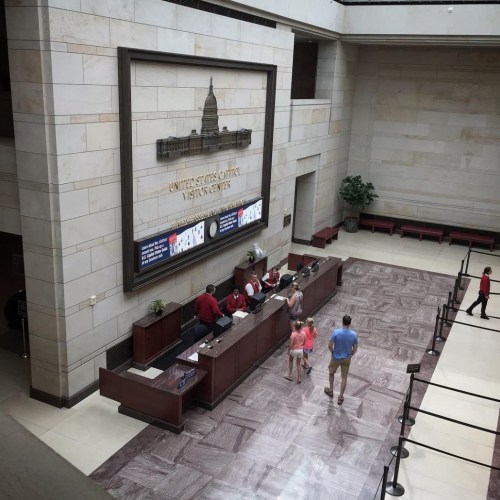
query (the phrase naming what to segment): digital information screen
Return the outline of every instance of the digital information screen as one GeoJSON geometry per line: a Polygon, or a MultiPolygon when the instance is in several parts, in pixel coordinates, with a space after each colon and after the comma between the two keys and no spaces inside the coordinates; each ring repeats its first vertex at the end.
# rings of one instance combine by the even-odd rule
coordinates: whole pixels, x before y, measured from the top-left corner
{"type": "MultiPolygon", "coordinates": [[[[206,229],[206,220],[153,236],[135,242],[136,256],[136,270],[142,271],[166,261],[171,258],[210,243],[205,239],[206,229]]],[[[242,205],[221,213],[214,218],[219,221],[217,232],[212,237],[223,236],[248,224],[261,220],[262,216],[262,198],[242,205]]]]}
{"type": "Polygon", "coordinates": [[[196,224],[180,228],[173,231],[157,235],[137,242],[137,254],[139,270],[143,270],[175,256],[204,244],[205,240],[205,220],[196,224]]]}
{"type": "Polygon", "coordinates": [[[219,234],[222,235],[256,221],[261,220],[262,216],[262,199],[260,199],[222,213],[219,216],[219,234]]]}

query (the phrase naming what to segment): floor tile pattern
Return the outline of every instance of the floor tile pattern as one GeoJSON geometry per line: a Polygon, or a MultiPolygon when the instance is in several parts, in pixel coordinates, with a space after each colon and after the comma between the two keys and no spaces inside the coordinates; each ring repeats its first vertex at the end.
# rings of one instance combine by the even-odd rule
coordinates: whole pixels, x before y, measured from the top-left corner
{"type": "MultiPolygon", "coordinates": [[[[344,283],[337,294],[316,316],[318,335],[314,352],[310,357],[313,370],[309,376],[303,375],[303,383],[298,385],[285,379],[288,359],[285,347],[279,349],[212,411],[195,408],[188,412],[184,433],[177,435],[149,426],[90,475],[116,498],[139,499],[278,499],[373,499],[384,467],[391,458],[389,447],[395,443],[401,427],[397,420],[408,385],[407,364],[420,362],[432,336],[437,306],[445,302],[455,280],[450,276],[350,258],[344,265],[344,283]],[[360,348],[352,363],[344,404],[339,406],[322,392],[328,380],[327,366],[329,359],[327,344],[332,328],[340,326],[342,316],[347,313],[353,317],[353,327],[360,337],[360,348]]],[[[432,369],[432,363],[424,359],[424,378],[432,369]]],[[[336,379],[334,390],[337,395],[340,380],[336,379]]]]}

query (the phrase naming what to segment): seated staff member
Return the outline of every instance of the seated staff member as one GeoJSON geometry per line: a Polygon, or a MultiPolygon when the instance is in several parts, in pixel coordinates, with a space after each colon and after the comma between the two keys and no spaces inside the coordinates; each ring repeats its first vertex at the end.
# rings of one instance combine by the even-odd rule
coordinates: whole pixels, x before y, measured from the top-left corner
{"type": "Polygon", "coordinates": [[[219,309],[218,303],[214,295],[216,288],[213,284],[206,287],[206,292],[197,298],[195,304],[195,312],[201,324],[207,326],[212,332],[218,318],[223,317],[223,313],[219,309]]]}
{"type": "Polygon", "coordinates": [[[271,270],[266,273],[262,279],[262,292],[267,293],[276,288],[279,284],[281,276],[279,270],[279,266],[274,266],[271,270]]]}
{"type": "Polygon", "coordinates": [[[245,286],[245,292],[248,298],[252,297],[255,294],[261,292],[262,288],[261,284],[257,276],[256,272],[251,272],[249,280],[245,286]]]}
{"type": "Polygon", "coordinates": [[[241,311],[246,312],[248,307],[246,300],[243,294],[240,294],[239,290],[236,286],[231,294],[226,298],[226,306],[225,308],[228,314],[233,315],[237,311],[241,311]]]}

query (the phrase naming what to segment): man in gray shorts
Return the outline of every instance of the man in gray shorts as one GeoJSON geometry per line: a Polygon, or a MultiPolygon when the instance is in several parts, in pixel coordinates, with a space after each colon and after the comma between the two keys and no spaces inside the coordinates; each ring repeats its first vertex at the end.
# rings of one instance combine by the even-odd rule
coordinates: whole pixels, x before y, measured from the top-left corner
{"type": "Polygon", "coordinates": [[[328,348],[333,355],[329,364],[329,387],[325,387],[324,391],[328,396],[333,398],[333,387],[335,374],[340,366],[341,370],[341,382],[340,393],[338,397],[338,404],[341,405],[344,400],[344,393],[346,386],[350,363],[352,356],[356,353],[358,346],[358,337],[355,331],[350,328],[351,322],[351,316],[345,315],[342,321],[343,324],[342,328],[336,329],[332,332],[328,346],[328,348]]]}

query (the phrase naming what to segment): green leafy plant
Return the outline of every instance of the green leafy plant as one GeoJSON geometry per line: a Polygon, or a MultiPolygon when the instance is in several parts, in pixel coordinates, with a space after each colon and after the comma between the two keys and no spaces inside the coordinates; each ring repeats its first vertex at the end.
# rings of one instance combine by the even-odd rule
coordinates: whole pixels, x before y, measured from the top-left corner
{"type": "Polygon", "coordinates": [[[247,255],[250,261],[254,261],[257,257],[256,249],[252,248],[247,251],[247,255]]]}
{"type": "Polygon", "coordinates": [[[355,210],[362,210],[368,207],[378,196],[375,192],[375,186],[370,182],[363,182],[362,178],[359,174],[355,176],[348,176],[343,179],[338,193],[345,202],[351,206],[351,214],[354,218],[355,210]]]}
{"type": "Polygon", "coordinates": [[[165,309],[166,307],[166,302],[163,300],[159,298],[155,299],[151,302],[150,307],[151,312],[153,312],[157,315],[161,315],[165,309]]]}

